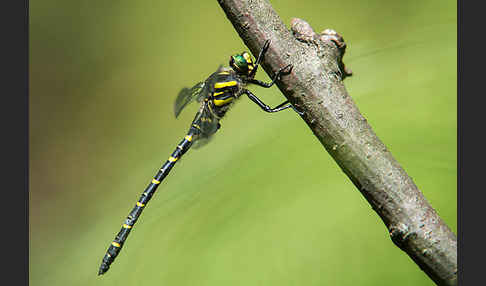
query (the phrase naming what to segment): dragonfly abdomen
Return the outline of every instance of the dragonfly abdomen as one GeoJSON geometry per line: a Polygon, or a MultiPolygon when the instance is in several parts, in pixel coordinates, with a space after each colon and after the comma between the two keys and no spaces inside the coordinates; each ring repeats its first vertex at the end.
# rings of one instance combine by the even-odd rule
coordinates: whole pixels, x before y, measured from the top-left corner
{"type": "Polygon", "coordinates": [[[168,174],[177,161],[179,160],[190,147],[192,145],[195,128],[191,128],[189,132],[177,146],[177,147],[160,169],[145,190],[123,223],[122,227],[108,248],[102,261],[98,274],[101,275],[105,273],[118,255],[132,228],[140,216],[144,208],[151,198],[159,185],[168,174]]]}

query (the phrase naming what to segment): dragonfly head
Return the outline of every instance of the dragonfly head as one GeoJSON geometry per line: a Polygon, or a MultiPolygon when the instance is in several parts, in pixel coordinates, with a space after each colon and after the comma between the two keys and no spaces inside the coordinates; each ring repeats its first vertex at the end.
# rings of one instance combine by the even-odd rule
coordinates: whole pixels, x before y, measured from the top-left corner
{"type": "Polygon", "coordinates": [[[252,71],[253,70],[255,65],[251,56],[248,52],[242,52],[244,53],[234,55],[230,57],[230,60],[229,64],[232,69],[238,74],[242,75],[249,76],[252,71]]]}

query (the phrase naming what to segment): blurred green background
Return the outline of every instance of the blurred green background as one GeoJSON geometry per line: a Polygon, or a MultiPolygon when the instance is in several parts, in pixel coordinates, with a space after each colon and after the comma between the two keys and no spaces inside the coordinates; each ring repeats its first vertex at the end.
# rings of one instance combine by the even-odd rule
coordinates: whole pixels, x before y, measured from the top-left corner
{"type": "MultiPolygon", "coordinates": [[[[146,185],[185,133],[198,106],[192,105],[175,120],[172,105],[178,90],[207,77],[232,54],[246,49],[216,1],[91,1],[30,0],[30,285],[423,285],[434,285],[406,254],[393,245],[383,223],[298,116],[291,111],[268,115],[246,98],[242,98],[224,120],[221,129],[206,147],[189,152],[173,170],[149,204],[108,273],[99,277],[97,271],[104,253],[146,185]]],[[[427,0],[423,1],[280,1],[271,2],[286,25],[294,16],[307,20],[317,32],[331,27],[343,35],[348,45],[344,61],[355,75],[345,80],[347,89],[370,124],[452,230],[457,231],[456,54],[456,1],[427,0]]],[[[284,98],[276,87],[268,90],[254,87],[253,91],[273,107],[284,98]]],[[[263,70],[256,77],[267,81],[268,77],[263,70]]]]}

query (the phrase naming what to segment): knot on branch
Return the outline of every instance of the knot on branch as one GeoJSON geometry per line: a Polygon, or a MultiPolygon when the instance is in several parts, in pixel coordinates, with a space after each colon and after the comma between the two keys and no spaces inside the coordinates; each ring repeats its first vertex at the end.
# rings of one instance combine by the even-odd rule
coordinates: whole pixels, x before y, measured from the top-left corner
{"type": "Polygon", "coordinates": [[[397,246],[401,249],[404,249],[407,241],[413,239],[417,237],[417,233],[410,230],[408,226],[405,224],[401,223],[393,227],[392,225],[390,228],[390,235],[391,239],[394,243],[397,246]]]}
{"type": "Polygon", "coordinates": [[[296,17],[291,20],[291,30],[294,36],[298,41],[315,45],[318,50],[318,54],[321,58],[324,56],[326,48],[330,44],[337,48],[338,56],[337,56],[340,75],[339,75],[342,80],[347,77],[352,75],[352,71],[349,69],[347,69],[343,62],[343,57],[345,53],[346,48],[346,44],[343,37],[334,30],[332,29],[327,29],[323,30],[320,34],[315,33],[311,26],[305,21],[296,17]]]}

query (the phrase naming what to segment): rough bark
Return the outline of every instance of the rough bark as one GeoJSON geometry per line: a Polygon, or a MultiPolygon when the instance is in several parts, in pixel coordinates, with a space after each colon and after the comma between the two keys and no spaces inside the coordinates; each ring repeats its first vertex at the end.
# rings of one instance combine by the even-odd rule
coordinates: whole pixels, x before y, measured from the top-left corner
{"type": "Polygon", "coordinates": [[[257,55],[266,40],[272,40],[262,66],[271,78],[279,68],[293,63],[292,71],[277,82],[278,87],[291,103],[305,113],[301,116],[328,152],[381,218],[388,229],[393,242],[410,256],[421,269],[438,285],[457,285],[457,240],[456,236],[433,209],[415,184],[376,135],[347,92],[341,80],[347,75],[341,61],[344,49],[321,34],[315,34],[310,26],[303,20],[293,18],[290,32],[267,0],[217,0],[238,33],[253,54],[257,55]]]}

